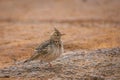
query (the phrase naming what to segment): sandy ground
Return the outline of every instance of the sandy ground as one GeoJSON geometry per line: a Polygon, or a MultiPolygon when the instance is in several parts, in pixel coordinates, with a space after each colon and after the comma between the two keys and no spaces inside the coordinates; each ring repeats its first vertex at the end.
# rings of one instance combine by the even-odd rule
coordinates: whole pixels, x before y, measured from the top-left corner
{"type": "MultiPolygon", "coordinates": [[[[21,61],[27,58],[32,55],[34,48],[45,40],[49,39],[49,37],[54,27],[55,27],[61,31],[61,32],[66,34],[66,35],[62,37],[62,39],[64,43],[65,53],[62,54],[64,54],[68,53],[70,51],[79,51],[83,50],[88,51],[104,48],[113,48],[120,47],[120,5],[120,1],[118,0],[68,0],[70,1],[64,0],[50,0],[52,1],[44,0],[26,0],[22,1],[14,0],[1,0],[0,3],[0,67],[1,69],[12,65],[17,61],[21,61]]],[[[118,62],[119,64],[119,59],[118,62]]]]}

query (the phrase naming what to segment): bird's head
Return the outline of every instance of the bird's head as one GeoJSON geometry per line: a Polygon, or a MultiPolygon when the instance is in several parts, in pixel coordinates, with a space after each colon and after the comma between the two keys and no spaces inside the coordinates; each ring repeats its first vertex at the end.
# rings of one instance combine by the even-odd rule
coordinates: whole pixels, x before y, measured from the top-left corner
{"type": "Polygon", "coordinates": [[[65,34],[61,34],[59,30],[55,28],[54,27],[54,32],[52,33],[51,38],[52,40],[57,41],[61,39],[61,35],[62,36],[65,34]]]}

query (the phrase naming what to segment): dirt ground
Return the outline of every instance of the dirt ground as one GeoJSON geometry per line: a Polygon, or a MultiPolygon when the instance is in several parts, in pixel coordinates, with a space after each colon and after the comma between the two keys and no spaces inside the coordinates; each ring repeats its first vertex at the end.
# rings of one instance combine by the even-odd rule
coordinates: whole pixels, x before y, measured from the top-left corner
{"type": "MultiPolygon", "coordinates": [[[[25,0],[21,1],[15,0],[0,0],[0,68],[2,69],[6,67],[8,67],[14,64],[15,62],[24,60],[32,55],[33,53],[34,48],[45,40],[49,39],[49,37],[52,32],[54,27],[55,27],[61,31],[61,32],[67,34],[62,37],[62,39],[64,44],[65,52],[63,55],[71,51],[93,51],[97,49],[112,49],[118,47],[120,47],[120,1],[118,0],[65,0],[25,0]]],[[[62,67],[60,67],[56,63],[57,69],[65,66],[67,65],[59,65],[62,67]]],[[[118,78],[114,79],[108,75],[107,77],[110,77],[111,80],[118,80],[118,78]]],[[[38,70],[42,72],[41,73],[45,74],[47,73],[42,73],[45,71],[38,70]]],[[[48,80],[48,75],[44,79],[48,80]]],[[[98,62],[103,59],[99,58],[98,62]]],[[[52,79],[52,77],[49,77],[49,79],[53,80],[52,79]]],[[[75,65],[78,63],[74,61],[75,65]]],[[[114,64],[120,63],[119,61],[114,64]]],[[[81,71],[79,72],[75,72],[77,73],[81,73],[81,71]]],[[[69,77],[73,77],[70,74],[69,77]]],[[[36,79],[38,79],[38,76],[36,76],[36,79]]],[[[92,69],[90,66],[89,70],[92,69]]],[[[117,74],[120,75],[119,71],[117,74]]],[[[74,73],[74,67],[73,69],[72,67],[73,71],[74,73]]],[[[81,62],[79,58],[78,61],[80,61],[81,62]]],[[[81,64],[80,62],[78,65],[81,64]]],[[[86,64],[87,66],[87,63],[83,63],[86,64]]],[[[88,52],[87,55],[89,54],[88,52]]],[[[120,66],[119,64],[118,67],[120,66]]],[[[83,73],[86,74],[88,73],[83,73]]],[[[93,80],[95,79],[90,79],[93,80]]]]}

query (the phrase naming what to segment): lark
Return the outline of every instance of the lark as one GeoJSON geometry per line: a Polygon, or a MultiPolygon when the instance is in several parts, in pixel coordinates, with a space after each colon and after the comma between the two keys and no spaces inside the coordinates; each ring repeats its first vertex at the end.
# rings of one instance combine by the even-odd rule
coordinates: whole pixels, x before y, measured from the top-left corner
{"type": "Polygon", "coordinates": [[[33,60],[39,59],[45,62],[49,63],[50,67],[53,65],[49,62],[51,62],[59,57],[63,52],[63,44],[61,40],[61,36],[65,34],[61,34],[60,31],[55,28],[54,27],[54,31],[50,37],[50,39],[42,43],[36,48],[35,47],[34,53],[30,58],[24,61],[24,63],[29,62],[33,60]]]}

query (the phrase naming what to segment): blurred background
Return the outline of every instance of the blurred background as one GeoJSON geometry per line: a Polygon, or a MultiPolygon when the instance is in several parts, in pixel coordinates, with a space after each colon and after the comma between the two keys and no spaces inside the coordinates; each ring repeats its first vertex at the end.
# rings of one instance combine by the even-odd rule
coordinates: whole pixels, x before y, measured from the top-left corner
{"type": "Polygon", "coordinates": [[[81,50],[93,50],[97,49],[106,48],[120,47],[120,0],[0,0],[0,68],[8,65],[15,60],[21,60],[25,59],[30,56],[33,52],[33,49],[39,44],[48,39],[54,27],[55,27],[61,31],[61,33],[65,33],[66,35],[62,37],[63,43],[64,41],[65,53],[66,51],[81,50]]]}

